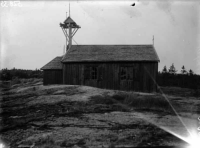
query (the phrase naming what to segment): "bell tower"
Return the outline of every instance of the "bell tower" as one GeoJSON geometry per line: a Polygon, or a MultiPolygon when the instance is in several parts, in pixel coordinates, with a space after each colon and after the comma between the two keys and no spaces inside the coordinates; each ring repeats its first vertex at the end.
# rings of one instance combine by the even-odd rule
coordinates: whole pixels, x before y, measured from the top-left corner
{"type": "Polygon", "coordinates": [[[72,43],[72,39],[75,34],[78,30],[80,28],[82,28],[80,26],[76,24],[76,22],[71,19],[70,14],[70,4],[69,6],[69,14],[68,18],[66,15],[66,20],[62,23],[60,23],[60,27],[61,27],[64,34],[66,38],[66,53],[69,49],[70,50],[72,43]]]}

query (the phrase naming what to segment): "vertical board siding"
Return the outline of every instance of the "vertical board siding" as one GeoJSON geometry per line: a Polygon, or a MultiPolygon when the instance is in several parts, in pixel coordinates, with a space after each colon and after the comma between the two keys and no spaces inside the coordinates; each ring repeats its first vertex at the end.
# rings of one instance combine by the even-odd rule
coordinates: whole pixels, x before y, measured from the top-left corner
{"type": "Polygon", "coordinates": [[[44,70],[44,74],[43,83],[44,85],[55,84],[63,84],[63,74],[62,70],[44,70]]]}
{"type": "Polygon", "coordinates": [[[155,76],[156,80],[155,78],[156,82],[155,81],[156,84],[155,89],[157,93],[158,89],[157,87],[158,77],[158,63],[156,63],[155,66],[155,76]]]}
{"type": "MultiPolygon", "coordinates": [[[[65,63],[63,67],[63,76],[64,84],[77,85],[84,85],[96,87],[101,88],[113,89],[118,90],[143,91],[141,92],[154,92],[157,90],[155,81],[157,82],[158,63],[156,62],[147,62],[123,63],[117,62],[115,63],[65,63]],[[124,67],[123,66],[133,67],[136,76],[131,80],[127,80],[123,82],[120,78],[120,67],[124,67]],[[86,66],[97,66],[97,80],[86,80],[84,74],[85,65],[86,66]],[[98,76],[101,75],[102,79],[98,76]],[[101,72],[98,71],[101,70],[101,72]]],[[[44,74],[44,77],[48,77],[48,80],[51,80],[48,75],[44,74]]],[[[46,80],[44,80],[44,83],[46,83],[46,80]]],[[[50,77],[54,77],[55,76],[50,76],[50,77]]],[[[55,81],[59,81],[61,80],[57,80],[55,81]]]]}

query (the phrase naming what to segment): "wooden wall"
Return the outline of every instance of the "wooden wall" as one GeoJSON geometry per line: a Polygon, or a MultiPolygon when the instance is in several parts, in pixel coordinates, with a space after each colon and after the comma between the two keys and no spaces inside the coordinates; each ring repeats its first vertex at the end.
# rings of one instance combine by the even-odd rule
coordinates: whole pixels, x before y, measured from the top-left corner
{"type": "Polygon", "coordinates": [[[63,74],[62,70],[44,70],[43,83],[44,85],[55,84],[63,84],[63,74]]]}
{"type": "Polygon", "coordinates": [[[158,62],[135,62],[137,63],[130,62],[122,63],[117,62],[113,63],[65,63],[63,67],[63,76],[64,84],[77,85],[81,85],[92,86],[102,88],[118,90],[138,91],[147,92],[155,92],[157,89],[155,82],[157,81],[158,66],[158,62]],[[86,79],[86,74],[87,72],[85,71],[86,67],[94,67],[98,67],[97,78],[98,79],[86,79]],[[134,75],[128,79],[122,80],[121,75],[122,68],[123,69],[127,70],[133,68],[133,70],[129,70],[129,73],[134,75]]]}

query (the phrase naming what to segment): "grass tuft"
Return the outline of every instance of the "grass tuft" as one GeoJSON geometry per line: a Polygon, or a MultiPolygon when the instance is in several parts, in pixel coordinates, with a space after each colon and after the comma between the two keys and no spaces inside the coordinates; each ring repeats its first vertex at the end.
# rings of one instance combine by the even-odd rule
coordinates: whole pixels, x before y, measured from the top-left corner
{"type": "Polygon", "coordinates": [[[110,96],[106,96],[96,95],[98,96],[93,96],[89,99],[95,104],[101,104],[112,105],[116,103],[117,101],[111,97],[110,96]]]}
{"type": "Polygon", "coordinates": [[[92,96],[90,99],[92,103],[95,107],[95,110],[99,110],[122,111],[129,111],[130,109],[131,108],[139,110],[160,111],[168,112],[172,112],[172,110],[170,104],[166,101],[164,97],[160,95],[156,95],[152,94],[148,95],[143,95],[136,93],[124,93],[120,92],[118,93],[117,93],[112,96],[107,96],[109,95],[103,96],[100,95],[96,96],[92,96]],[[107,109],[104,108],[106,107],[107,109]]]}
{"type": "Polygon", "coordinates": [[[61,148],[58,143],[56,143],[52,137],[48,136],[41,138],[37,141],[35,143],[37,148],[61,148]]]}
{"type": "Polygon", "coordinates": [[[93,104],[92,107],[94,112],[101,112],[116,111],[125,111],[123,112],[129,111],[129,107],[128,109],[127,106],[126,106],[118,101],[119,100],[116,100],[112,97],[107,95],[105,96],[98,95],[96,96],[92,96],[90,99],[91,104],[93,104]]]}
{"type": "Polygon", "coordinates": [[[134,93],[118,93],[114,95],[113,96],[112,98],[121,103],[128,106],[133,108],[136,109],[140,109],[155,110],[159,110],[167,112],[171,111],[171,107],[169,103],[165,100],[165,98],[160,95],[141,95],[134,93]]]}

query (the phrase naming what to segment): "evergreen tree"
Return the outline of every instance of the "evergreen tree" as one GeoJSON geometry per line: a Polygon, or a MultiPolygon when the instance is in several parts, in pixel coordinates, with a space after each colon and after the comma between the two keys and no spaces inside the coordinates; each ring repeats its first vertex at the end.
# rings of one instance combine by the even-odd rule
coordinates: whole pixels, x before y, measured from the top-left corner
{"type": "Polygon", "coordinates": [[[163,69],[162,72],[163,73],[167,73],[167,67],[165,65],[163,69]]]}
{"type": "Polygon", "coordinates": [[[173,63],[172,64],[169,69],[169,73],[172,74],[176,74],[177,71],[173,63]]]}
{"type": "Polygon", "coordinates": [[[183,64],[181,72],[183,74],[187,74],[188,73],[185,68],[183,64]]]}
{"type": "Polygon", "coordinates": [[[194,75],[194,73],[190,68],[189,73],[189,75],[194,75]]]}

